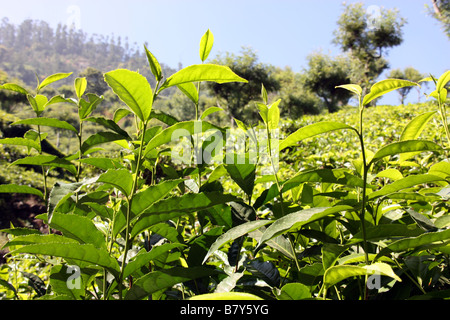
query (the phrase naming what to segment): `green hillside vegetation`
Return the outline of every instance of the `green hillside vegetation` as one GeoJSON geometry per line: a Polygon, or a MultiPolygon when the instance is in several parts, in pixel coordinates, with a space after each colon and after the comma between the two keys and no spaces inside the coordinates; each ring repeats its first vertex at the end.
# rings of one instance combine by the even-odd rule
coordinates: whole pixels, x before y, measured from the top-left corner
{"type": "Polygon", "coordinates": [[[27,20],[17,28],[4,19],[0,29],[0,269],[0,300],[417,300],[450,299],[450,223],[448,203],[450,188],[448,93],[450,71],[420,79],[418,72],[396,70],[397,78],[379,80],[380,73],[388,68],[387,49],[400,44],[403,21],[394,10],[385,12],[383,28],[369,33],[361,19],[367,18],[361,4],[347,5],[336,33],[336,41],[342,48],[343,56],[332,58],[317,52],[310,55],[307,69],[299,73],[262,63],[252,51],[244,48],[239,55],[226,53],[209,60],[215,35],[208,29],[199,40],[199,63],[174,70],[160,63],[146,44],[140,52],[116,38],[91,37],[60,25],[54,32],[46,23],[27,20]],[[426,102],[395,106],[376,105],[379,98],[396,90],[402,100],[412,89],[428,84],[426,102]]]}

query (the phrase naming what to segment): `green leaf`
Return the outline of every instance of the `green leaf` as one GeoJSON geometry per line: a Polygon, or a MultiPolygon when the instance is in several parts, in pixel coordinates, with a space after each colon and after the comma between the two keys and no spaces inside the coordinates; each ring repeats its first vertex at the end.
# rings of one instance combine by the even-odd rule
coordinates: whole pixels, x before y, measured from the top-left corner
{"type": "Polygon", "coordinates": [[[53,292],[57,293],[58,296],[63,295],[69,297],[73,300],[80,300],[84,298],[85,294],[85,290],[84,285],[82,282],[82,277],[79,278],[80,283],[80,287],[73,286],[73,288],[69,288],[68,283],[70,276],[72,272],[67,265],[56,265],[52,267],[50,275],[50,284],[53,292]]]}
{"type": "Polygon", "coordinates": [[[40,152],[41,150],[41,146],[38,142],[24,138],[3,138],[5,139],[0,139],[0,144],[11,145],[16,145],[25,146],[29,148],[33,148],[40,152]]]}
{"type": "Polygon", "coordinates": [[[260,240],[258,244],[258,247],[265,243],[267,241],[271,239],[287,232],[290,230],[298,229],[305,225],[310,223],[324,218],[331,215],[344,211],[353,211],[353,208],[349,206],[337,206],[333,207],[320,207],[307,209],[292,213],[289,214],[277,220],[267,228],[260,240]]]}
{"type": "Polygon", "coordinates": [[[37,118],[33,118],[21,120],[15,122],[10,125],[34,125],[45,126],[63,129],[72,131],[76,133],[79,131],[70,124],[65,121],[53,118],[47,118],[39,117],[37,118]]]}
{"type": "Polygon", "coordinates": [[[313,137],[320,134],[327,133],[332,131],[341,130],[346,130],[348,129],[357,132],[357,130],[350,126],[343,123],[335,122],[318,122],[320,123],[315,123],[301,128],[296,131],[280,142],[279,149],[280,151],[288,147],[295,145],[299,142],[305,139],[313,137]]]}
{"type": "MultiPolygon", "coordinates": [[[[274,238],[266,242],[265,244],[277,250],[288,258],[293,260],[296,259],[296,255],[293,248],[291,244],[284,236],[280,235],[280,236],[274,238]]],[[[249,233],[249,237],[255,239],[258,243],[260,240],[267,228],[263,226],[263,227],[260,228],[249,233]]]]}
{"type": "Polygon", "coordinates": [[[125,300],[140,300],[163,289],[169,288],[179,283],[182,283],[187,281],[210,276],[217,272],[213,269],[202,267],[183,268],[179,267],[151,272],[136,280],[131,288],[125,296],[125,300]]]}
{"type": "Polygon", "coordinates": [[[42,90],[43,88],[55,82],[66,78],[70,76],[73,73],[58,73],[48,77],[41,82],[38,87],[37,90],[38,91],[42,90]]]}
{"type": "Polygon", "coordinates": [[[437,111],[432,111],[420,115],[416,117],[411,121],[408,124],[403,131],[400,138],[400,141],[411,140],[417,139],[425,128],[428,122],[429,122],[436,112],[437,111]]]}
{"type": "Polygon", "coordinates": [[[109,169],[121,169],[125,167],[121,164],[120,160],[117,160],[109,158],[84,158],[84,159],[77,160],[82,163],[88,164],[106,171],[109,169]]]}
{"type": "Polygon", "coordinates": [[[214,42],[214,37],[212,32],[208,29],[204,35],[202,36],[200,44],[200,50],[199,52],[201,61],[204,62],[208,57],[213,46],[214,42]]]}
{"type": "Polygon", "coordinates": [[[280,98],[279,100],[278,100],[269,106],[267,117],[268,122],[268,126],[269,130],[273,130],[277,129],[279,124],[280,118],[280,111],[278,105],[280,104],[281,100],[280,98]]]}
{"type": "Polygon", "coordinates": [[[299,283],[288,283],[281,288],[280,292],[276,294],[276,298],[279,300],[300,300],[307,299],[311,298],[311,295],[310,288],[303,284],[299,283]]]}
{"type": "Polygon", "coordinates": [[[228,300],[232,301],[233,300],[239,300],[243,301],[250,300],[263,300],[263,299],[255,295],[249,293],[241,292],[220,292],[216,293],[209,293],[194,296],[188,299],[190,300],[228,300]]]}
{"type": "Polygon", "coordinates": [[[135,114],[142,122],[146,123],[150,118],[153,101],[153,93],[149,83],[145,77],[138,73],[123,69],[117,69],[119,70],[112,71],[105,74],[105,80],[115,93],[135,114]]]}
{"type": "Polygon", "coordinates": [[[76,78],[74,82],[74,85],[77,97],[79,98],[77,99],[81,99],[81,98],[85,92],[85,91],[87,87],[87,82],[86,78],[82,77],[84,78],[76,78]]]}
{"type": "Polygon", "coordinates": [[[105,249],[100,249],[91,244],[59,243],[46,243],[44,244],[39,244],[27,245],[12,251],[11,254],[24,253],[46,255],[60,257],[66,259],[72,259],[82,261],[94,265],[106,268],[109,271],[118,279],[120,268],[118,262],[113,258],[109,254],[105,249]]]}
{"type": "Polygon", "coordinates": [[[93,147],[98,145],[107,143],[120,140],[125,140],[124,136],[121,134],[116,133],[112,132],[100,132],[90,136],[89,138],[84,141],[81,148],[81,152],[84,154],[88,151],[93,147]]]}
{"type": "Polygon", "coordinates": [[[256,103],[257,106],[259,110],[259,113],[264,123],[267,124],[268,122],[268,106],[264,104],[260,103],[256,103]]]}
{"type": "Polygon", "coordinates": [[[431,220],[424,215],[415,211],[411,209],[406,210],[411,217],[417,224],[419,227],[426,231],[437,231],[437,228],[431,220]]]}
{"type": "Polygon", "coordinates": [[[73,239],[67,237],[54,234],[47,235],[39,234],[28,234],[30,235],[19,236],[14,238],[5,244],[5,247],[24,246],[38,244],[44,244],[42,245],[53,243],[65,244],[66,243],[79,244],[79,242],[73,239]]]}
{"type": "Polygon", "coordinates": [[[38,117],[44,110],[48,102],[48,100],[46,96],[40,95],[39,94],[34,97],[28,93],[27,98],[31,106],[35,112],[38,117]]]}
{"type": "Polygon", "coordinates": [[[78,174],[77,173],[76,167],[70,162],[64,159],[59,158],[56,156],[39,155],[37,156],[33,156],[27,157],[17,160],[10,164],[10,166],[15,165],[35,165],[53,167],[57,167],[65,169],[74,175],[78,174]]]}
{"type": "Polygon", "coordinates": [[[193,65],[185,68],[179,71],[171,76],[166,80],[162,86],[159,91],[160,91],[169,87],[181,84],[190,82],[194,82],[209,81],[219,83],[219,84],[231,82],[242,82],[247,83],[248,81],[240,77],[233,72],[229,67],[212,64],[204,64],[200,65],[193,65]]]}
{"type": "Polygon", "coordinates": [[[362,93],[362,89],[359,85],[351,84],[346,84],[344,85],[336,86],[336,88],[342,88],[352,92],[358,96],[359,97],[361,97],[362,93]]]}
{"type": "Polygon", "coordinates": [[[48,221],[51,222],[53,212],[67,199],[72,195],[80,190],[84,185],[88,185],[96,182],[97,177],[89,179],[81,181],[83,182],[69,183],[64,183],[56,182],[50,193],[49,200],[48,217],[48,221]]]}
{"type": "Polygon", "coordinates": [[[263,102],[266,106],[268,103],[268,96],[267,91],[264,86],[264,84],[262,84],[261,92],[262,100],[263,98],[263,102]]]}
{"type": "Polygon", "coordinates": [[[450,236],[450,229],[436,232],[428,232],[415,237],[406,238],[395,241],[388,245],[379,252],[375,259],[375,260],[379,258],[392,252],[401,252],[409,250],[423,247],[425,250],[429,246],[434,244],[441,245],[448,243],[450,236]]]}
{"type": "Polygon", "coordinates": [[[62,232],[64,236],[78,241],[78,242],[84,244],[91,244],[98,248],[106,249],[106,242],[105,237],[101,231],[99,231],[92,221],[92,220],[86,217],[74,214],[61,214],[54,211],[50,224],[51,227],[62,232]]]}
{"type": "Polygon", "coordinates": [[[210,107],[206,109],[202,114],[200,118],[202,120],[206,118],[208,116],[216,112],[223,111],[225,111],[222,108],[218,107],[210,107]]]}
{"type": "Polygon", "coordinates": [[[189,213],[205,210],[214,206],[238,200],[235,196],[224,194],[221,192],[201,192],[203,193],[191,194],[186,194],[180,197],[173,197],[156,202],[142,213],[132,229],[131,235],[134,237],[145,230],[158,223],[166,221],[183,215],[189,213]]]}
{"type": "Polygon", "coordinates": [[[97,96],[96,94],[88,93],[87,96],[88,98],[88,102],[84,99],[80,99],[79,104],[79,108],[78,110],[79,116],[81,120],[85,120],[97,107],[104,99],[102,95],[102,97],[97,96]]]}
{"type": "Polygon", "coordinates": [[[27,90],[20,86],[16,84],[12,83],[6,83],[2,85],[0,85],[0,89],[3,89],[13,91],[21,94],[28,95],[29,93],[27,90]]]}
{"type": "Polygon", "coordinates": [[[396,181],[383,187],[383,188],[368,195],[369,200],[373,200],[380,197],[405,189],[422,184],[429,183],[434,183],[446,180],[441,177],[429,174],[423,174],[421,175],[411,175],[404,178],[396,181]]]}
{"type": "Polygon", "coordinates": [[[397,79],[386,79],[381,81],[374,84],[371,88],[370,92],[364,97],[363,102],[363,107],[369,103],[373,100],[387,93],[400,88],[410,86],[418,86],[417,83],[405,80],[397,79]]]}
{"type": "MultiPolygon", "coordinates": [[[[127,116],[132,112],[128,109],[127,109],[120,108],[116,110],[114,114],[113,120],[117,123],[122,119],[127,116]]],[[[152,112],[153,114],[153,111],[152,112]]]]}
{"type": "Polygon", "coordinates": [[[152,73],[157,81],[161,81],[162,77],[162,70],[160,65],[158,61],[153,54],[149,51],[145,45],[144,46],[147,57],[148,62],[152,73]]]}
{"type": "Polygon", "coordinates": [[[42,198],[44,197],[42,192],[39,190],[29,186],[12,184],[1,184],[0,187],[0,193],[14,193],[29,194],[33,194],[38,196],[42,198]]]}
{"type": "Polygon", "coordinates": [[[369,165],[375,162],[384,158],[399,154],[406,153],[416,152],[437,151],[443,151],[442,147],[435,143],[430,141],[422,140],[409,140],[403,141],[393,143],[386,146],[377,151],[373,157],[369,165]]]}
{"type": "Polygon", "coordinates": [[[400,282],[402,281],[394,272],[389,265],[384,263],[379,262],[371,265],[365,266],[341,265],[334,266],[326,270],[324,276],[324,284],[325,288],[329,288],[334,285],[343,280],[350,277],[371,275],[376,274],[390,277],[400,282]]]}
{"type": "Polygon", "coordinates": [[[188,121],[184,122],[180,122],[165,129],[152,138],[147,145],[144,151],[144,156],[148,154],[151,151],[160,146],[177,140],[181,137],[190,137],[195,134],[199,134],[208,130],[215,130],[219,131],[224,135],[224,130],[208,122],[204,121],[188,121]]]}
{"type": "Polygon", "coordinates": [[[162,199],[167,195],[183,181],[183,179],[178,179],[176,180],[167,180],[155,185],[150,186],[146,189],[137,193],[134,195],[131,210],[135,216],[138,216],[156,202],[162,199]]]}
{"type": "Polygon", "coordinates": [[[225,168],[231,177],[246,194],[246,195],[250,196],[252,195],[255,182],[256,172],[256,165],[248,163],[249,162],[248,153],[245,160],[247,161],[244,164],[240,164],[236,159],[238,155],[235,155],[233,164],[225,164],[225,168]]]}
{"type": "Polygon", "coordinates": [[[364,181],[360,178],[351,174],[344,169],[318,169],[314,170],[302,172],[288,180],[283,184],[282,191],[283,193],[297,186],[302,183],[307,182],[330,183],[349,186],[354,187],[364,187],[364,181]]]}
{"type": "Polygon", "coordinates": [[[113,186],[117,188],[127,197],[131,195],[133,186],[133,177],[131,173],[126,169],[111,169],[99,176],[97,182],[106,183],[113,186]]]}
{"type": "Polygon", "coordinates": [[[137,271],[142,267],[146,265],[151,261],[168,252],[174,249],[181,248],[184,246],[178,243],[166,243],[159,246],[155,246],[151,251],[143,253],[136,255],[132,261],[129,261],[125,268],[124,273],[124,279],[131,275],[136,271],[137,271]]]}
{"type": "Polygon", "coordinates": [[[441,177],[445,179],[450,176],[450,163],[446,161],[441,161],[431,166],[428,172],[429,174],[441,177]]]}
{"type": "Polygon", "coordinates": [[[446,85],[450,80],[450,70],[449,70],[442,74],[438,80],[436,86],[436,90],[439,92],[443,90],[446,85]]]}
{"type": "Polygon", "coordinates": [[[179,84],[177,86],[194,104],[198,104],[199,100],[199,94],[197,89],[194,83],[190,82],[185,83],[179,84]]]}
{"type": "Polygon", "coordinates": [[[112,120],[101,117],[89,117],[91,118],[86,118],[85,121],[88,121],[96,123],[102,126],[107,129],[109,129],[118,134],[123,136],[123,138],[127,140],[131,140],[131,139],[127,132],[118,126],[117,123],[112,120]]]}
{"type": "Polygon", "coordinates": [[[259,228],[272,222],[273,221],[267,220],[257,220],[255,221],[250,221],[242,224],[230,229],[225,233],[218,237],[210,248],[203,261],[204,264],[209,257],[213,253],[226,243],[236,239],[259,228]]]}

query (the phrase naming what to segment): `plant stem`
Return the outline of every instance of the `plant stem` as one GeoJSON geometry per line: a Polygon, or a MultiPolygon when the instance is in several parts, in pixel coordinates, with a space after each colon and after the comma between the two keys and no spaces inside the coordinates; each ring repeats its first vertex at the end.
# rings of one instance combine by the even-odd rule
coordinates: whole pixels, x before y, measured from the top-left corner
{"type": "MultiPolygon", "coordinates": [[[[42,170],[44,189],[44,199],[45,205],[47,208],[48,204],[48,199],[47,180],[47,175],[44,164],[43,166],[42,164],[42,170]]],[[[38,154],[42,155],[42,143],[40,126],[39,124],[37,127],[38,128],[38,132],[39,144],[41,146],[41,150],[38,154]]],[[[49,231],[50,233],[50,228],[49,231]]]]}
{"type": "MultiPolygon", "coordinates": [[[[359,102],[359,131],[358,135],[360,142],[362,153],[363,164],[362,168],[363,172],[363,180],[362,197],[362,201],[360,217],[362,233],[363,237],[363,247],[366,265],[369,265],[369,259],[367,247],[367,238],[365,224],[366,190],[367,181],[369,168],[367,164],[363,134],[363,115],[364,107],[361,102],[361,96],[359,102]]],[[[364,299],[367,299],[367,287],[365,284],[364,289],[364,299]]]]}
{"type": "Polygon", "coordinates": [[[277,171],[274,164],[272,151],[271,136],[268,124],[266,124],[267,135],[268,143],[268,150],[272,168],[273,169],[276,183],[280,198],[281,208],[282,216],[284,216],[285,215],[283,205],[284,200],[283,199],[283,195],[282,190],[278,176],[277,171]]]}
{"type": "Polygon", "coordinates": [[[126,229],[125,242],[125,246],[121,268],[120,272],[119,281],[119,297],[122,301],[122,285],[126,259],[130,245],[131,210],[132,203],[134,195],[137,189],[139,174],[142,158],[143,149],[145,133],[147,126],[148,122],[144,122],[141,137],[138,156],[136,163],[134,178],[131,193],[126,199],[128,205],[127,209],[126,218],[126,229]]]}

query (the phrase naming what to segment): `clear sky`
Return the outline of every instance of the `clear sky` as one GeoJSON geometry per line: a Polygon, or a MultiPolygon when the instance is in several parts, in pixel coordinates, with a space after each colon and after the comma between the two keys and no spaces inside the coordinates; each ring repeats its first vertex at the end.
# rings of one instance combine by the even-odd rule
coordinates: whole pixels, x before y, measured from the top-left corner
{"type": "MultiPolygon", "coordinates": [[[[335,56],[340,53],[339,48],[332,44],[333,32],[337,27],[337,21],[343,9],[342,1],[338,0],[39,0],[23,0],[3,1],[0,6],[0,19],[7,16],[11,22],[17,24],[28,18],[47,21],[53,28],[59,23],[67,24],[74,23],[86,33],[128,37],[130,45],[136,42],[139,46],[148,41],[149,48],[159,61],[175,68],[180,63],[184,66],[200,63],[198,51],[200,38],[209,27],[215,37],[215,43],[210,58],[221,52],[230,52],[238,54],[243,46],[251,47],[257,54],[261,62],[281,67],[290,66],[296,73],[306,67],[306,57],[313,52],[320,50],[335,56]]],[[[425,4],[430,4],[431,0],[348,0],[347,3],[363,2],[366,7],[373,6],[388,8],[398,8],[401,16],[408,20],[404,28],[404,41],[402,45],[389,50],[387,58],[392,68],[414,67],[423,73],[429,73],[438,76],[450,68],[450,42],[440,28],[438,22],[426,14],[425,4]]],[[[384,103],[398,103],[397,96],[391,94],[384,103]]]]}

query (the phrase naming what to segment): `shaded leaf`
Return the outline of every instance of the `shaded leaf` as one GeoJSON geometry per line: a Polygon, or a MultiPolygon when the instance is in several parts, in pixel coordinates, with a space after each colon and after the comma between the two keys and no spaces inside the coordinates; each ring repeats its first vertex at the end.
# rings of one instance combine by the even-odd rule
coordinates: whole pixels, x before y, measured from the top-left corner
{"type": "Polygon", "coordinates": [[[24,253],[57,256],[66,259],[72,259],[82,261],[93,265],[97,265],[105,268],[113,274],[117,279],[119,274],[119,263],[113,258],[112,258],[106,250],[98,248],[91,244],[58,243],[46,243],[44,244],[36,244],[24,246],[12,251],[11,254],[24,253]]]}
{"type": "Polygon", "coordinates": [[[176,197],[165,199],[155,203],[142,213],[132,229],[131,234],[133,237],[145,230],[158,223],[166,221],[185,214],[204,210],[217,205],[238,200],[235,196],[224,194],[221,192],[201,192],[203,193],[191,194],[186,194],[180,197],[176,197]]]}
{"type": "Polygon", "coordinates": [[[255,221],[251,221],[237,226],[229,230],[225,233],[220,236],[217,239],[210,248],[203,261],[204,264],[211,254],[213,254],[217,250],[223,245],[228,242],[236,239],[263,226],[272,222],[273,221],[267,220],[257,220],[255,221]]]}
{"type": "Polygon", "coordinates": [[[199,278],[211,276],[217,272],[213,269],[202,267],[183,268],[179,267],[151,272],[136,280],[131,288],[125,296],[125,300],[140,300],[163,289],[169,288],[179,283],[181,283],[199,278]]]}
{"type": "Polygon", "coordinates": [[[258,244],[258,247],[265,243],[267,241],[275,237],[285,233],[292,229],[297,229],[301,227],[306,224],[322,219],[327,216],[335,214],[344,211],[354,210],[349,206],[336,206],[334,207],[323,207],[313,208],[302,210],[297,212],[291,213],[277,220],[267,228],[260,240],[258,244]]]}

